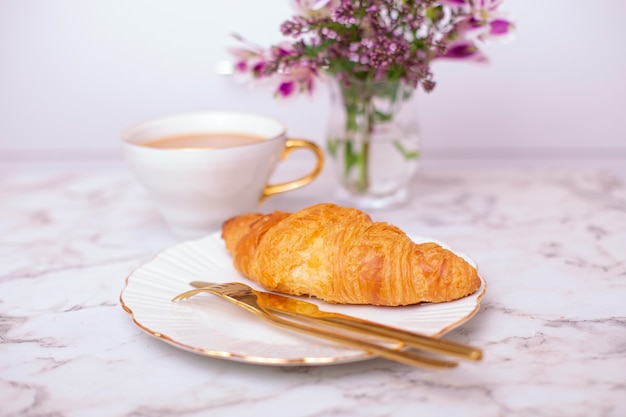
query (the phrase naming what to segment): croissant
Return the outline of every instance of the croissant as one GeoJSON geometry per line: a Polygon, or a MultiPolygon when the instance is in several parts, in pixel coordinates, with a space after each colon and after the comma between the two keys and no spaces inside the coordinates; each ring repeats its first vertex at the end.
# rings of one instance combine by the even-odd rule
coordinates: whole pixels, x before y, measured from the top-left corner
{"type": "Polygon", "coordinates": [[[232,218],[223,224],[222,233],[226,249],[233,257],[233,266],[243,275],[269,290],[295,295],[310,295],[331,303],[391,306],[409,305],[424,302],[446,302],[469,295],[479,289],[480,281],[476,269],[465,260],[435,243],[416,244],[399,228],[384,222],[373,222],[367,214],[359,210],[331,204],[318,204],[293,213],[278,211],[268,214],[250,213],[232,218]]]}

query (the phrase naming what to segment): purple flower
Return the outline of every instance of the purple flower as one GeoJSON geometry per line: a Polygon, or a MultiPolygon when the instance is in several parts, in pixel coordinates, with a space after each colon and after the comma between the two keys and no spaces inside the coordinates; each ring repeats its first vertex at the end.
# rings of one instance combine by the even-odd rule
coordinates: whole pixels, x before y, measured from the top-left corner
{"type": "Polygon", "coordinates": [[[297,11],[299,15],[306,16],[329,16],[333,0],[291,0],[292,7],[297,11]]]}
{"type": "Polygon", "coordinates": [[[248,71],[257,72],[263,65],[264,59],[261,53],[249,49],[243,48],[230,48],[229,51],[230,53],[235,59],[234,65],[235,71],[243,73],[248,71]]]}
{"type": "Polygon", "coordinates": [[[293,81],[285,81],[280,83],[276,92],[276,95],[282,97],[287,97],[291,95],[294,92],[295,88],[295,82],[293,81]]]}
{"type": "Polygon", "coordinates": [[[443,58],[461,59],[465,59],[480,62],[486,61],[486,58],[478,48],[475,43],[469,40],[461,39],[450,43],[444,54],[440,56],[443,58]]]}
{"type": "Polygon", "coordinates": [[[323,72],[346,82],[350,77],[362,80],[399,80],[412,87],[422,86],[428,92],[436,86],[429,66],[434,59],[449,58],[485,62],[486,56],[478,47],[490,38],[502,36],[512,32],[515,26],[499,10],[502,0],[424,0],[420,1],[378,0],[290,0],[298,14],[280,25],[280,32],[291,39],[265,49],[250,45],[246,48],[232,50],[237,72],[250,75],[254,78],[272,78],[278,80],[275,96],[288,97],[298,92],[313,93],[316,78],[323,72]]]}
{"type": "Polygon", "coordinates": [[[279,83],[275,93],[275,96],[286,98],[297,92],[304,92],[310,94],[314,93],[314,81],[318,74],[317,70],[311,67],[302,66],[284,70],[286,71],[279,76],[279,83]]]}
{"type": "Polygon", "coordinates": [[[465,0],[442,0],[439,2],[443,5],[454,7],[461,7],[466,6],[468,2],[465,0]]]}
{"type": "Polygon", "coordinates": [[[471,22],[473,27],[481,30],[479,37],[506,35],[512,31],[513,25],[509,20],[504,18],[498,9],[502,2],[502,0],[473,0],[470,5],[471,22]]]}
{"type": "Polygon", "coordinates": [[[505,19],[500,18],[492,20],[489,24],[490,28],[490,34],[495,35],[505,35],[510,33],[513,29],[513,24],[509,21],[505,19]]]}

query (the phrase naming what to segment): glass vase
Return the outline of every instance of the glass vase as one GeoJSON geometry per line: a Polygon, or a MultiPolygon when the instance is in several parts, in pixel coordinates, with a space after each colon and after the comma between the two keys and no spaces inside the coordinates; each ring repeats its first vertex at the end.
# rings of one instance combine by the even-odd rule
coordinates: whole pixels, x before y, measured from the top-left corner
{"type": "Polygon", "coordinates": [[[333,80],[330,84],[330,95],[331,105],[327,130],[327,150],[330,157],[330,165],[334,167],[337,183],[336,199],[347,205],[364,209],[375,208],[388,208],[401,205],[407,202],[409,197],[409,184],[418,167],[420,152],[420,136],[418,127],[415,97],[417,91],[399,81],[366,81],[354,79],[333,80]]]}

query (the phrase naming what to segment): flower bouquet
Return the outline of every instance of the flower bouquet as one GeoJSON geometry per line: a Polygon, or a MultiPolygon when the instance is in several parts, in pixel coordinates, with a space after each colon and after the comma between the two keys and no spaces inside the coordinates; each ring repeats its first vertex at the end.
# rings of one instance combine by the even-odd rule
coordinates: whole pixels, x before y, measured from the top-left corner
{"type": "Polygon", "coordinates": [[[505,35],[512,31],[514,25],[498,11],[502,0],[292,0],[298,14],[283,22],[279,29],[288,40],[266,48],[256,46],[237,35],[244,46],[230,49],[234,56],[236,72],[250,75],[255,79],[276,79],[275,96],[286,97],[299,92],[313,93],[318,78],[331,82],[336,109],[331,109],[331,121],[327,141],[329,154],[338,162],[340,183],[351,194],[375,198],[388,196],[398,192],[410,179],[419,154],[414,113],[401,121],[402,108],[420,87],[428,93],[436,87],[430,63],[438,59],[486,60],[482,45],[490,38],[505,35]],[[390,176],[384,170],[374,179],[372,158],[378,153],[389,155],[386,150],[393,149],[407,161],[408,167],[390,176]]]}

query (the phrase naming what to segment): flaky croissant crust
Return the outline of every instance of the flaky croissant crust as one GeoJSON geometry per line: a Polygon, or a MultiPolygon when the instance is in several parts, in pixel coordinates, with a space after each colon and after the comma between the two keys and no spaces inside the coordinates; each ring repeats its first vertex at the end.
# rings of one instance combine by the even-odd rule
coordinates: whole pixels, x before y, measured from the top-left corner
{"type": "Polygon", "coordinates": [[[422,302],[446,302],[469,295],[479,289],[480,281],[476,269],[465,260],[435,243],[416,244],[399,228],[384,222],[373,222],[367,214],[356,209],[330,204],[318,204],[293,213],[278,211],[269,214],[251,213],[238,216],[224,223],[222,233],[226,248],[232,254],[234,267],[245,276],[269,290],[296,295],[310,295],[332,303],[394,306],[415,304],[422,302]]]}

